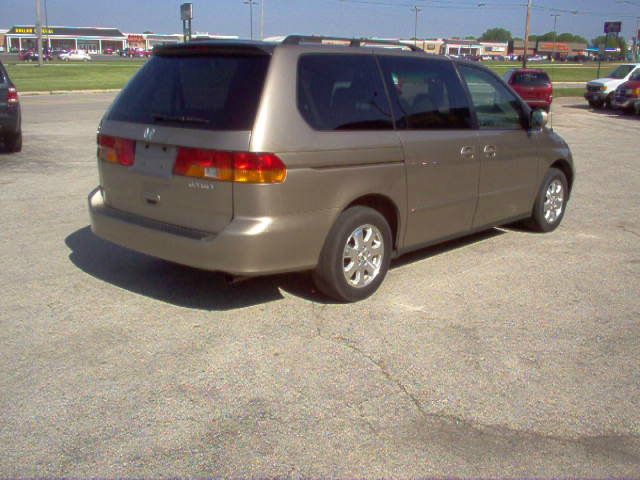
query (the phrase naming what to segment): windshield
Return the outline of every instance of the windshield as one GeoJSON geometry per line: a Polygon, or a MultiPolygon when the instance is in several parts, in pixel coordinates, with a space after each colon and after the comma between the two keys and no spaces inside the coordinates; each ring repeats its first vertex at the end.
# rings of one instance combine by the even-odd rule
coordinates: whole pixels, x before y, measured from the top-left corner
{"type": "Polygon", "coordinates": [[[115,101],[107,116],[108,120],[150,124],[165,124],[178,127],[220,130],[252,130],[269,62],[269,56],[257,56],[219,55],[213,54],[205,56],[158,56],[149,61],[130,82],[115,101]]]}
{"type": "Polygon", "coordinates": [[[546,86],[551,83],[548,75],[544,72],[515,72],[513,79],[513,84],[527,87],[531,87],[546,86]]]}
{"type": "Polygon", "coordinates": [[[618,79],[622,79],[626,77],[635,67],[634,65],[621,65],[612,72],[609,76],[609,78],[618,79]]]}

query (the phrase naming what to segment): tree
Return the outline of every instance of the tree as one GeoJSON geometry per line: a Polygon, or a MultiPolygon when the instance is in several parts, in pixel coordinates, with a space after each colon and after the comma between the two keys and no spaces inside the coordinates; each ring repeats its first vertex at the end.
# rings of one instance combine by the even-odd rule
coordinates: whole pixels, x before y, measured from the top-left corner
{"type": "Polygon", "coordinates": [[[628,50],[628,46],[626,40],[622,37],[608,37],[608,41],[606,36],[602,35],[592,39],[592,45],[599,47],[606,44],[607,48],[619,48],[622,55],[626,55],[628,50]]]}
{"type": "Polygon", "coordinates": [[[588,40],[584,37],[570,33],[562,33],[557,36],[557,41],[561,42],[570,43],[581,43],[588,44],[588,40]]]}
{"type": "Polygon", "coordinates": [[[502,28],[491,28],[484,32],[479,39],[480,41],[495,42],[507,42],[512,40],[512,34],[509,30],[502,28]]]}
{"type": "Polygon", "coordinates": [[[465,40],[476,40],[476,37],[472,35],[468,36],[467,37],[466,35],[465,40]]]}

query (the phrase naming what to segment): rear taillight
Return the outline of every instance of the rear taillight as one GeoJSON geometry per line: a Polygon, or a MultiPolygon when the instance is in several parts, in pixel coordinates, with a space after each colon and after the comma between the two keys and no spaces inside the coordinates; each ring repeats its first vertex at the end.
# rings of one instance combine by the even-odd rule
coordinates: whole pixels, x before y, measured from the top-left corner
{"type": "MultiPolygon", "coordinates": [[[[172,174],[182,176],[231,182],[246,183],[283,183],[286,177],[286,167],[280,158],[274,154],[270,153],[237,152],[219,151],[186,147],[179,147],[172,174]]],[[[98,160],[128,166],[134,165],[136,141],[104,135],[98,135],[98,160]]]]}
{"type": "Polygon", "coordinates": [[[19,103],[19,95],[16,88],[12,87],[11,86],[8,90],[7,97],[7,103],[10,105],[15,105],[19,103]]]}
{"type": "Polygon", "coordinates": [[[133,165],[135,158],[135,152],[136,142],[133,140],[103,135],[98,135],[98,159],[106,162],[118,164],[125,166],[129,166],[133,165]]]}
{"type": "Polygon", "coordinates": [[[179,147],[173,173],[176,175],[225,181],[230,181],[242,183],[283,183],[286,177],[286,168],[281,159],[274,154],[268,153],[238,152],[228,152],[179,147]]]}
{"type": "Polygon", "coordinates": [[[632,96],[638,98],[640,98],[640,88],[636,88],[632,90],[632,96]]]}

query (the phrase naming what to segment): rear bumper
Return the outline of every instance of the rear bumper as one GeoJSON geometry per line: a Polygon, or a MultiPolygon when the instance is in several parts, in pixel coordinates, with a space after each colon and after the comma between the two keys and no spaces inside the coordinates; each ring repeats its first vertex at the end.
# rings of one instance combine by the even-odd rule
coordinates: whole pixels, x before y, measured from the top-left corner
{"type": "Polygon", "coordinates": [[[311,269],[316,266],[326,235],[338,214],[338,210],[327,210],[275,217],[249,218],[235,218],[220,232],[215,234],[182,228],[150,220],[111,208],[105,204],[101,189],[97,188],[90,193],[88,200],[92,231],[101,238],[142,253],[177,263],[202,269],[249,276],[311,269]]]}
{"type": "Polygon", "coordinates": [[[538,100],[528,99],[524,101],[533,109],[542,108],[548,110],[550,109],[551,104],[552,103],[546,100],[538,100]]]}
{"type": "Polygon", "coordinates": [[[6,111],[0,111],[0,134],[9,133],[16,133],[19,129],[19,123],[20,116],[19,111],[13,111],[10,110],[6,111]]]}

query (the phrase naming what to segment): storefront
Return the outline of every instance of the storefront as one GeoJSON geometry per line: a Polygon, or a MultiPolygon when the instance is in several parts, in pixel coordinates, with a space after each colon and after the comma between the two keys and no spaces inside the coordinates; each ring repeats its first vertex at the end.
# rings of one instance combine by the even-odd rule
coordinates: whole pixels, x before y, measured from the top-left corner
{"type": "MultiPolygon", "coordinates": [[[[42,28],[43,48],[53,50],[59,49],[78,50],[85,50],[90,53],[101,53],[108,49],[115,50],[125,48],[127,39],[117,28],[84,28],[51,26],[42,28]]],[[[37,41],[36,30],[34,26],[14,26],[5,34],[5,46],[7,50],[19,51],[37,48],[37,41]]]]}
{"type": "Polygon", "coordinates": [[[587,45],[579,43],[549,42],[537,42],[536,53],[550,58],[554,58],[557,60],[563,60],[569,57],[580,55],[587,56],[587,45]]]}
{"type": "Polygon", "coordinates": [[[483,47],[484,51],[483,55],[491,57],[505,57],[508,53],[508,42],[480,42],[483,47]]]}
{"type": "Polygon", "coordinates": [[[445,40],[441,48],[441,53],[445,55],[458,56],[467,56],[476,57],[483,54],[483,46],[475,41],[471,41],[452,39],[454,40],[445,40]]]}

